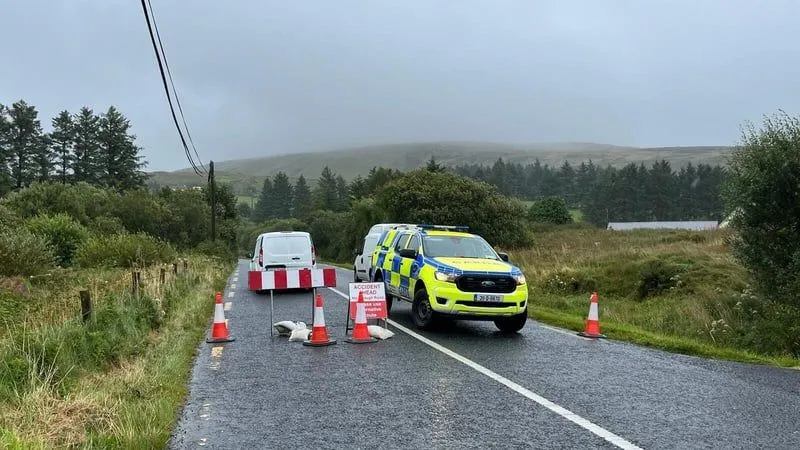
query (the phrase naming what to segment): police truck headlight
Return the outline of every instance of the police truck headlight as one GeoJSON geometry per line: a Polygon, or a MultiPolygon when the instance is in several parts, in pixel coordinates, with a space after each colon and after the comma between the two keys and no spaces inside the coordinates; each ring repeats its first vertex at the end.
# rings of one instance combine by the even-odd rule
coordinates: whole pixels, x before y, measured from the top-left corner
{"type": "Polygon", "coordinates": [[[526,283],[526,279],[524,275],[515,275],[514,278],[515,280],[517,285],[522,285],[526,283]]]}
{"type": "Polygon", "coordinates": [[[442,281],[447,282],[454,283],[456,278],[455,274],[451,274],[440,272],[436,271],[438,272],[435,272],[435,279],[438,281],[442,281]]]}

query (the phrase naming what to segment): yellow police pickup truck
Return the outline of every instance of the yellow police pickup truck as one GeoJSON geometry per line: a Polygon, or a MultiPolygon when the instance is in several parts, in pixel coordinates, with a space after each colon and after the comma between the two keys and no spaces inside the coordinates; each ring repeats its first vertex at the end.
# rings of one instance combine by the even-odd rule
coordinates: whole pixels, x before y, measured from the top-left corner
{"type": "Polygon", "coordinates": [[[528,292],[525,276],[519,268],[509,263],[507,254],[497,252],[479,235],[468,233],[468,227],[432,225],[400,225],[383,232],[372,254],[372,282],[384,281],[387,298],[387,306],[390,310],[394,298],[412,302],[412,316],[415,326],[424,329],[431,328],[442,317],[464,320],[492,320],[501,331],[513,333],[522,329],[526,323],[528,292]]]}

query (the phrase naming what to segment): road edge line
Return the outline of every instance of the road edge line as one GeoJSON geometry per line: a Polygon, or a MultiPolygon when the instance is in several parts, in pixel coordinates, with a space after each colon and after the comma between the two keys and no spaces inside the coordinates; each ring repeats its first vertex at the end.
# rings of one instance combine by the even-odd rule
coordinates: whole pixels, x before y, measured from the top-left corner
{"type": "MultiPolygon", "coordinates": [[[[512,381],[469,359],[419,334],[390,319],[386,319],[392,326],[427,345],[481,373],[555,413],[587,430],[622,449],[629,450],[642,450],[640,447],[578,415],[512,381]]],[[[349,296],[335,288],[327,287],[333,292],[349,300],[349,296]]]]}

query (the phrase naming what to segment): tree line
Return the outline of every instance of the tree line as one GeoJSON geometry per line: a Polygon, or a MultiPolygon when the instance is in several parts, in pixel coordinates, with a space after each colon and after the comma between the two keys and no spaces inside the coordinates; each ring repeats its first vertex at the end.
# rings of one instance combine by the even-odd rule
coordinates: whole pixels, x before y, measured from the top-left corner
{"type": "Polygon", "coordinates": [[[64,110],[50,120],[51,131],[45,133],[36,107],[20,99],[9,106],[0,103],[0,195],[29,186],[33,183],[55,181],[63,184],[81,182],[111,188],[120,192],[143,186],[147,175],[141,170],[147,165],[140,154],[141,148],[136,145],[129,120],[113,105],[101,114],[96,114],[92,108],[85,106],[75,113],[64,110]]]}
{"type": "MultiPolygon", "coordinates": [[[[527,200],[561,198],[569,208],[580,210],[587,222],[603,227],[610,221],[723,220],[724,209],[719,190],[725,179],[724,169],[719,166],[688,164],[676,171],[668,161],[662,160],[649,165],[631,163],[621,168],[596,166],[592,161],[583,162],[575,168],[566,161],[559,169],[537,162],[527,165],[505,162],[500,158],[491,166],[474,164],[444,167],[431,158],[425,167],[428,172],[450,172],[495,186],[502,195],[527,200]]],[[[401,171],[375,166],[365,177],[360,175],[348,183],[326,166],[313,186],[301,175],[293,186],[285,172],[280,172],[271,179],[266,177],[254,210],[243,207],[242,214],[259,221],[274,219],[305,218],[314,210],[345,211],[353,200],[370,197],[384,184],[402,175],[401,171]]]]}
{"type": "Polygon", "coordinates": [[[505,162],[500,158],[491,166],[473,164],[456,166],[452,169],[458,174],[487,182],[497,187],[502,194],[528,200],[560,196],[570,208],[580,209],[586,220],[601,227],[612,221],[722,220],[724,208],[719,190],[725,178],[724,169],[720,166],[690,163],[676,171],[667,160],[653,162],[649,167],[642,163],[630,163],[620,169],[609,165],[604,167],[596,165],[590,160],[575,167],[566,161],[558,168],[536,162],[527,165],[505,162]]]}

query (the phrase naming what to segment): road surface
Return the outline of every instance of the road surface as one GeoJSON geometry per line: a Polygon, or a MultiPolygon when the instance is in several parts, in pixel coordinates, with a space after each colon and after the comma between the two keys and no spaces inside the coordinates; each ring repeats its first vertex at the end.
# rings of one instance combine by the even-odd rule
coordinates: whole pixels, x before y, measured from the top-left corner
{"type": "MultiPolygon", "coordinates": [[[[519,335],[501,336],[491,322],[459,322],[434,332],[419,332],[411,323],[409,303],[395,303],[389,327],[396,336],[373,344],[355,345],[344,342],[348,287],[353,272],[337,268],[337,289],[318,289],[323,296],[326,325],[336,345],[314,349],[278,336],[270,337],[269,296],[247,292],[246,262],[241,260],[224,293],[230,329],[235,341],[224,344],[201,344],[191,378],[189,397],[169,444],[169,448],[444,448],[727,448],[800,448],[800,371],[703,359],[667,353],[609,340],[587,340],[569,332],[530,321],[519,335]]],[[[311,327],[311,293],[275,294],[274,320],[303,320],[311,327]]]]}

